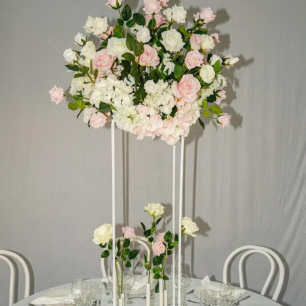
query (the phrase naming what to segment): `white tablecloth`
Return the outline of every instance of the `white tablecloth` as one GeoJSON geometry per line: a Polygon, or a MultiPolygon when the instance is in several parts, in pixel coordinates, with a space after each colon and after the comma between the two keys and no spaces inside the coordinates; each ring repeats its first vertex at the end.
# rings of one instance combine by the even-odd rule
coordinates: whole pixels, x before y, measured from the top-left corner
{"type": "MultiPolygon", "coordinates": [[[[242,296],[242,298],[249,295],[252,297],[242,302],[240,306],[274,306],[281,305],[273,301],[260,295],[247,290],[242,296]]],[[[54,290],[63,289],[70,289],[71,284],[66,284],[61,286],[55,287],[35,294],[29,297],[14,304],[14,306],[26,306],[38,297],[42,296],[46,293],[54,290]]],[[[196,279],[192,279],[189,291],[199,286],[201,281],[202,280],[196,279]]],[[[145,305],[145,300],[141,299],[133,299],[133,305],[145,305]]],[[[187,299],[194,301],[199,301],[192,292],[192,294],[187,295],[187,299]]],[[[104,306],[109,305],[106,301],[110,299],[109,295],[105,301],[104,306]]],[[[194,306],[200,304],[190,303],[189,301],[188,305],[194,306]]],[[[155,306],[158,306],[158,303],[156,301],[155,306]]],[[[99,281],[98,279],[94,281],[99,281]]]]}

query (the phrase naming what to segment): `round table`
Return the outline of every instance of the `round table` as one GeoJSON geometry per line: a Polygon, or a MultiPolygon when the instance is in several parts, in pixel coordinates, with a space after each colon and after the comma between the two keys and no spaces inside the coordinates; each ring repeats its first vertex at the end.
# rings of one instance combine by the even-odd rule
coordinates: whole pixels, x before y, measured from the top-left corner
{"type": "MultiPolygon", "coordinates": [[[[251,297],[241,303],[240,306],[274,306],[281,305],[274,301],[253,292],[246,290],[246,291],[241,298],[245,297],[249,295],[251,297]]],[[[42,296],[46,293],[54,290],[65,289],[70,289],[71,284],[66,284],[56,287],[54,287],[44,291],[42,291],[33,295],[14,304],[14,306],[27,306],[35,299],[42,296]]],[[[201,281],[200,279],[192,279],[192,281],[188,292],[194,289],[200,285],[201,281]]],[[[145,299],[133,299],[134,303],[130,305],[145,305],[145,299]]],[[[193,293],[187,295],[187,299],[192,301],[199,302],[199,300],[193,293]]],[[[188,301],[188,305],[192,305],[195,306],[200,304],[189,302],[188,301]]],[[[106,301],[111,298],[107,297],[104,306],[108,305],[106,301]]],[[[155,304],[151,306],[158,306],[158,302],[154,302],[155,304]]],[[[102,280],[99,279],[94,279],[98,282],[102,280]]]]}

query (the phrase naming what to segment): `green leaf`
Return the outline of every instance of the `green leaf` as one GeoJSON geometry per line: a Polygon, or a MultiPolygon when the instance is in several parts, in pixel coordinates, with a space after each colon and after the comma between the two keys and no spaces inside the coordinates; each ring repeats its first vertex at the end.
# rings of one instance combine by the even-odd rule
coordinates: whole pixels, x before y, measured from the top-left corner
{"type": "Polygon", "coordinates": [[[123,54],[122,57],[127,60],[130,61],[135,62],[135,56],[132,54],[128,52],[127,52],[123,54]]]}
{"type": "Polygon", "coordinates": [[[149,263],[145,263],[144,266],[146,270],[150,270],[150,264],[149,263]]]}
{"type": "Polygon", "coordinates": [[[126,43],[127,47],[130,51],[134,51],[137,45],[137,43],[134,37],[129,33],[127,34],[126,43]]]}
{"type": "Polygon", "coordinates": [[[105,248],[107,244],[106,243],[104,244],[100,244],[98,245],[102,248],[105,248]]]}
{"type": "Polygon", "coordinates": [[[159,273],[162,271],[162,268],[158,266],[153,268],[153,272],[154,274],[159,273]]]}
{"type": "Polygon", "coordinates": [[[198,120],[204,131],[205,127],[205,126],[203,122],[199,117],[198,120]]]}
{"type": "Polygon", "coordinates": [[[66,67],[70,70],[75,71],[79,71],[80,69],[80,67],[76,65],[65,65],[65,67],[66,67]]]}
{"type": "Polygon", "coordinates": [[[151,229],[149,229],[144,232],[144,236],[147,237],[151,236],[151,229]]]}
{"type": "Polygon", "coordinates": [[[139,250],[133,250],[129,253],[128,257],[131,261],[132,259],[136,258],[139,252],[139,250]]]}
{"type": "Polygon", "coordinates": [[[126,248],[128,248],[130,245],[130,239],[126,239],[128,238],[124,239],[123,247],[126,248]]]}
{"type": "Polygon", "coordinates": [[[112,244],[112,240],[111,238],[108,244],[108,249],[111,250],[112,250],[113,246],[112,248],[113,242],[112,244]]]}
{"type": "Polygon", "coordinates": [[[152,278],[156,279],[160,279],[161,278],[160,274],[154,274],[154,277],[152,278]]]}
{"type": "Polygon", "coordinates": [[[135,25],[136,21],[133,19],[130,20],[126,23],[127,27],[133,27],[135,25]]]}
{"type": "Polygon", "coordinates": [[[191,49],[191,45],[189,39],[184,46],[184,48],[188,51],[192,50],[191,49]]]}
{"type": "Polygon", "coordinates": [[[113,32],[113,37],[122,38],[123,27],[119,24],[118,24],[114,27],[113,32]]]}
{"type": "Polygon", "coordinates": [[[155,18],[153,18],[149,21],[148,28],[153,30],[154,29],[156,25],[156,21],[155,18]]]}
{"type": "Polygon", "coordinates": [[[210,117],[210,114],[208,110],[206,108],[203,112],[203,115],[206,117],[210,117]]]}
{"type": "Polygon", "coordinates": [[[151,243],[155,240],[153,239],[155,238],[151,237],[147,239],[149,240],[148,241],[151,243]]]}
{"type": "Polygon", "coordinates": [[[177,110],[177,106],[174,106],[170,114],[171,117],[174,117],[178,109],[177,110]]]}
{"type": "Polygon", "coordinates": [[[162,257],[160,256],[155,256],[153,259],[153,264],[154,266],[158,266],[158,265],[162,264],[162,257]]]}
{"type": "MultiPolygon", "coordinates": [[[[163,218],[163,216],[161,217],[158,219],[157,218],[156,225],[158,225],[163,218]]],[[[175,105],[175,107],[176,107],[176,106],[175,105]]]]}
{"type": "MultiPolygon", "coordinates": [[[[127,258],[125,257],[127,256],[122,255],[121,257],[124,262],[127,258]]],[[[118,256],[119,256],[119,255],[118,254],[118,256]]]]}
{"type": "Polygon", "coordinates": [[[169,257],[172,253],[172,251],[170,250],[169,251],[168,249],[167,254],[169,257]]]}
{"type": "Polygon", "coordinates": [[[178,234],[175,234],[175,241],[177,241],[177,243],[179,239],[178,234]]]}
{"type": "Polygon", "coordinates": [[[74,78],[78,78],[83,77],[86,75],[82,73],[77,73],[79,74],[75,74],[74,77],[74,78]]]}
{"type": "Polygon", "coordinates": [[[197,30],[193,33],[196,34],[207,34],[208,32],[208,30],[203,28],[201,28],[197,30]]]}
{"type": "Polygon", "coordinates": [[[127,21],[131,18],[132,14],[132,11],[129,5],[127,3],[123,8],[122,12],[122,16],[123,20],[127,21]]]}
{"type": "Polygon", "coordinates": [[[146,22],[145,18],[142,14],[136,13],[134,13],[133,18],[136,22],[138,25],[145,26],[146,22]]]}
{"type": "Polygon", "coordinates": [[[127,248],[125,249],[124,250],[124,255],[129,255],[130,251],[130,250],[131,249],[127,248]]]}
{"type": "Polygon", "coordinates": [[[156,230],[155,226],[154,228],[153,226],[151,229],[151,235],[153,235],[156,230]]]}
{"type": "Polygon", "coordinates": [[[164,275],[163,278],[163,280],[169,280],[169,277],[166,275],[164,275]]]}
{"type": "Polygon", "coordinates": [[[170,246],[174,247],[179,244],[178,243],[177,241],[176,241],[173,242],[172,243],[171,241],[170,246]]]}
{"type": "Polygon", "coordinates": [[[207,96],[207,101],[211,103],[215,102],[216,100],[216,95],[212,94],[214,95],[212,95],[208,97],[207,96]]]}
{"type": "Polygon", "coordinates": [[[171,232],[169,230],[164,236],[164,240],[169,243],[172,241],[173,236],[171,232]]]}
{"type": "Polygon", "coordinates": [[[146,231],[146,227],[145,227],[144,223],[140,222],[142,227],[144,231],[146,231]]]}
{"type": "Polygon", "coordinates": [[[121,241],[119,238],[117,242],[117,248],[119,252],[121,248],[121,241]]]}
{"type": "Polygon", "coordinates": [[[123,26],[124,25],[124,21],[121,19],[119,17],[117,21],[119,25],[123,26]]]}
{"type": "Polygon", "coordinates": [[[109,252],[110,251],[106,250],[102,252],[101,257],[103,258],[107,258],[109,256],[109,252]]]}
{"type": "Polygon", "coordinates": [[[103,113],[107,113],[111,111],[111,109],[110,105],[103,102],[100,102],[99,107],[99,111],[103,113]]]}
{"type": "Polygon", "coordinates": [[[213,54],[211,53],[209,53],[207,57],[207,62],[210,62],[210,60],[213,54]]]}
{"type": "Polygon", "coordinates": [[[74,102],[70,102],[68,105],[68,107],[69,109],[74,111],[78,109],[79,108],[78,103],[77,101],[72,101],[74,102]]]}
{"type": "Polygon", "coordinates": [[[147,262],[147,260],[148,262],[147,257],[145,253],[144,256],[145,262],[147,262]]]}
{"type": "Polygon", "coordinates": [[[128,269],[129,268],[131,267],[131,262],[129,261],[127,261],[125,265],[128,269]]]}
{"type": "Polygon", "coordinates": [[[213,105],[209,107],[209,111],[213,114],[217,114],[215,115],[221,114],[223,113],[222,109],[217,105],[213,105]]]}
{"type": "Polygon", "coordinates": [[[175,78],[179,78],[183,70],[183,67],[179,65],[175,64],[174,71],[174,76],[175,78]]]}
{"type": "Polygon", "coordinates": [[[218,60],[218,62],[217,60],[213,66],[214,69],[217,74],[220,70],[221,68],[220,60],[218,60]]]}
{"type": "Polygon", "coordinates": [[[202,101],[201,108],[206,108],[208,105],[207,100],[205,99],[202,101]]]}
{"type": "Polygon", "coordinates": [[[185,27],[184,25],[180,25],[178,29],[176,30],[179,32],[183,34],[187,33],[186,32],[185,27]]]}
{"type": "Polygon", "coordinates": [[[85,102],[83,100],[79,100],[78,103],[78,107],[80,110],[84,110],[85,108],[85,102]]]}
{"type": "Polygon", "coordinates": [[[155,287],[155,293],[159,293],[159,282],[158,282],[155,287]]]}

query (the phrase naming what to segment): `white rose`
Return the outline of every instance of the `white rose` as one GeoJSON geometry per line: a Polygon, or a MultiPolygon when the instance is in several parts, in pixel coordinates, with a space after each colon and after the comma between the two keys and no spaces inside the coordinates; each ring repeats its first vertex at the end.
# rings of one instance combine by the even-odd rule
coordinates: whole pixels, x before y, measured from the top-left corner
{"type": "Polygon", "coordinates": [[[94,18],[90,16],[88,16],[88,19],[86,23],[83,28],[85,29],[86,33],[91,33],[95,35],[99,35],[102,34],[107,31],[108,27],[107,17],[101,18],[94,18]]]}
{"type": "Polygon", "coordinates": [[[213,38],[209,35],[207,35],[203,34],[202,36],[201,49],[206,50],[212,50],[215,46],[215,44],[213,38]]]}
{"type": "Polygon", "coordinates": [[[184,234],[192,237],[196,237],[196,235],[194,233],[198,231],[200,229],[196,226],[198,225],[192,221],[192,220],[187,217],[184,217],[182,220],[182,229],[184,230],[184,234]]]}
{"type": "Polygon", "coordinates": [[[178,23],[184,23],[187,21],[185,21],[187,13],[183,6],[180,6],[174,5],[172,9],[172,16],[173,20],[177,22],[178,23]]]}
{"type": "Polygon", "coordinates": [[[82,42],[83,39],[86,43],[86,37],[80,33],[78,33],[75,37],[75,41],[77,45],[83,46],[84,44],[83,40],[82,42]]]}
{"type": "Polygon", "coordinates": [[[210,59],[210,64],[213,65],[218,61],[220,62],[220,66],[222,64],[222,60],[219,56],[214,54],[210,59]]]}
{"type": "Polygon", "coordinates": [[[174,29],[173,29],[166,31],[162,32],[162,43],[166,49],[167,50],[171,52],[175,52],[179,51],[183,48],[184,44],[181,34],[176,30],[174,29]]]}
{"type": "Polygon", "coordinates": [[[168,8],[164,10],[163,13],[165,15],[168,22],[172,22],[173,18],[173,13],[172,8],[168,8]]]}
{"type": "Polygon", "coordinates": [[[75,60],[77,60],[77,56],[75,52],[70,48],[65,50],[63,55],[66,61],[70,63],[71,63],[75,60]]]}
{"type": "Polygon", "coordinates": [[[231,66],[238,62],[239,60],[239,58],[238,57],[234,57],[230,54],[227,56],[225,56],[225,61],[224,59],[225,64],[231,66]]]}
{"type": "Polygon", "coordinates": [[[155,94],[157,91],[157,87],[153,80],[150,80],[146,82],[144,86],[145,91],[150,94],[155,94]]]}
{"type": "Polygon", "coordinates": [[[205,83],[211,83],[214,77],[215,77],[215,73],[214,68],[210,65],[202,65],[202,66],[200,70],[200,76],[205,83]]]}
{"type": "Polygon", "coordinates": [[[144,27],[138,31],[136,37],[137,37],[137,41],[145,43],[149,42],[151,38],[150,32],[148,28],[144,27]]]}
{"type": "Polygon", "coordinates": [[[164,71],[166,71],[169,76],[174,70],[175,64],[171,61],[170,54],[166,53],[165,52],[163,59],[163,63],[165,67],[164,66],[164,71]]]}
{"type": "Polygon", "coordinates": [[[81,50],[81,55],[87,58],[88,59],[94,59],[95,57],[96,52],[96,48],[93,42],[91,41],[90,41],[85,44],[85,45],[81,50]]]}
{"type": "Polygon", "coordinates": [[[104,244],[109,242],[109,241],[112,237],[112,225],[110,224],[103,224],[103,225],[99,227],[94,231],[94,235],[93,242],[96,244],[104,244]]]}
{"type": "Polygon", "coordinates": [[[145,206],[145,211],[149,213],[150,216],[154,217],[158,217],[162,215],[163,215],[165,207],[164,207],[159,203],[150,203],[145,206]]]}
{"type": "Polygon", "coordinates": [[[145,27],[143,26],[141,26],[135,23],[135,25],[134,26],[130,28],[130,31],[134,34],[138,34],[136,33],[145,27]]]}
{"type": "Polygon", "coordinates": [[[129,52],[130,52],[126,45],[126,39],[124,38],[119,38],[113,37],[108,40],[107,50],[106,48],[108,54],[111,55],[118,57],[119,59],[123,59],[121,57],[124,53],[129,52]]]}
{"type": "Polygon", "coordinates": [[[91,115],[95,112],[97,111],[97,109],[93,107],[89,107],[91,108],[85,108],[84,112],[83,121],[87,124],[90,119],[91,115]]]}

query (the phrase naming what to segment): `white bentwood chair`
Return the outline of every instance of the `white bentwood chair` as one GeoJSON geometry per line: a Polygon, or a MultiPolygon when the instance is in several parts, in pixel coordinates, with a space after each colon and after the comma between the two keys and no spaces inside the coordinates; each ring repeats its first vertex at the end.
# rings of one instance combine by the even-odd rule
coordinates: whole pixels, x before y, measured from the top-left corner
{"type": "Polygon", "coordinates": [[[10,270],[10,281],[9,302],[9,306],[13,305],[15,302],[16,290],[15,285],[17,273],[15,266],[12,259],[14,259],[20,263],[23,268],[25,275],[25,285],[24,298],[28,297],[30,294],[30,281],[31,283],[29,269],[26,263],[23,258],[19,255],[11,251],[4,250],[0,250],[0,259],[4,260],[9,266],[10,270]]]}
{"type": "MultiPolygon", "coordinates": [[[[143,246],[147,254],[147,258],[149,258],[150,254],[150,251],[147,240],[145,237],[139,236],[135,236],[135,237],[131,239],[131,243],[137,243],[143,246]]],[[[106,266],[106,260],[105,258],[101,258],[101,270],[103,278],[107,278],[106,266]]],[[[119,239],[123,241],[125,237],[123,237],[116,238],[116,243],[118,240],[119,239]]],[[[143,269],[143,274],[146,274],[147,270],[143,269]]]]}
{"type": "Polygon", "coordinates": [[[233,258],[240,253],[244,252],[241,257],[239,261],[239,279],[240,287],[243,288],[245,287],[245,282],[243,270],[245,261],[248,256],[255,253],[259,253],[266,256],[270,262],[271,266],[270,272],[261,292],[261,295],[265,295],[271,283],[273,277],[276,271],[276,262],[278,265],[278,269],[279,273],[278,282],[274,293],[271,300],[277,301],[278,298],[284,283],[285,271],[284,265],[282,261],[278,255],[272,250],[268,248],[260,246],[252,245],[246,245],[248,246],[243,246],[233,251],[227,258],[224,264],[223,271],[223,282],[228,284],[229,265],[233,258]]]}

